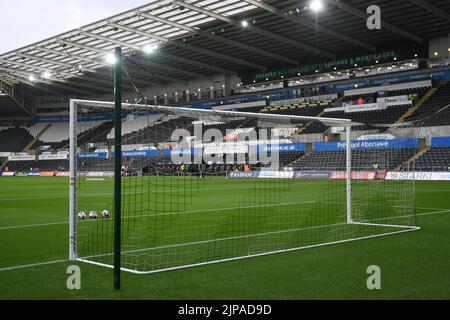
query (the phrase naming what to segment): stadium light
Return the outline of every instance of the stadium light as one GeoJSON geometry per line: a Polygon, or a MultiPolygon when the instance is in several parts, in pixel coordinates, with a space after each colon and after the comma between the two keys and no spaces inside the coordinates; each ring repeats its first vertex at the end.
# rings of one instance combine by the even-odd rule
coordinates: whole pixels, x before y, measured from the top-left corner
{"type": "Polygon", "coordinates": [[[36,79],[34,75],[29,75],[28,78],[28,80],[32,82],[36,81],[36,79]]]}
{"type": "Polygon", "coordinates": [[[108,53],[105,57],[105,61],[109,64],[115,64],[116,62],[116,58],[114,54],[115,53],[108,53]]]}
{"type": "Polygon", "coordinates": [[[323,5],[322,1],[318,0],[314,0],[310,3],[309,7],[312,11],[316,12],[316,13],[322,10],[323,9],[323,5]]]}
{"type": "Polygon", "coordinates": [[[148,44],[143,47],[143,51],[148,54],[151,54],[158,49],[158,45],[154,44],[148,44]]]}
{"type": "Polygon", "coordinates": [[[50,79],[51,75],[51,73],[47,71],[42,74],[42,78],[46,79],[50,79]]]}
{"type": "Polygon", "coordinates": [[[243,28],[247,28],[248,26],[248,21],[244,20],[241,22],[241,24],[243,28]]]}

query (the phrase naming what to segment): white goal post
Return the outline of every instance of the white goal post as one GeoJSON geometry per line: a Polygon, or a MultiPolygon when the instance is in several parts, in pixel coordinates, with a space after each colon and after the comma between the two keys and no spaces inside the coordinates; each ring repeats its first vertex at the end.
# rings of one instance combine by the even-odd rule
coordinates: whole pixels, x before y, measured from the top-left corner
{"type": "MultiPolygon", "coordinates": [[[[367,164],[365,150],[352,150],[352,128],[364,125],[346,119],[294,116],[290,115],[181,108],[123,103],[122,136],[118,137],[109,132],[113,120],[114,102],[71,99],[70,104],[70,200],[69,260],[112,268],[113,210],[114,189],[109,179],[92,179],[92,177],[110,177],[118,174],[123,176],[122,213],[121,225],[124,231],[122,253],[122,270],[138,274],[148,274],[241,259],[372,238],[419,230],[415,218],[413,181],[391,182],[378,179],[379,171],[370,172],[359,163],[367,164]],[[249,159],[252,140],[248,139],[241,146],[239,136],[267,127],[271,136],[262,142],[258,132],[255,150],[288,158],[278,159],[279,170],[266,170],[259,161],[252,166],[249,159]],[[177,152],[206,157],[208,148],[214,150],[207,155],[216,156],[221,152],[239,160],[232,163],[201,160],[199,164],[187,162],[174,163],[173,156],[177,152]],[[320,137],[331,127],[344,127],[341,140],[346,146],[336,151],[319,151],[324,141],[320,137]],[[226,127],[226,137],[219,142],[198,136],[204,131],[195,131],[197,123],[214,129],[216,133],[226,127]],[[188,132],[190,138],[178,141],[168,139],[171,130],[188,132]],[[111,158],[120,156],[126,163],[120,172],[111,169],[111,158]],[[97,220],[80,220],[78,214],[82,212],[99,212],[97,220]],[[121,138],[122,154],[116,155],[109,141],[121,138]],[[283,128],[292,133],[289,137],[275,138],[274,129],[283,128]],[[90,141],[91,136],[108,133],[108,141],[90,141]],[[231,146],[237,150],[244,145],[247,151],[222,151],[225,147],[231,146]],[[336,158],[345,159],[344,166],[335,167],[336,158]],[[372,178],[359,179],[354,177],[355,172],[372,178]],[[321,159],[330,163],[330,169],[320,163],[321,159]],[[102,220],[101,211],[112,214],[102,220]]],[[[392,163],[398,155],[380,154],[376,161],[392,163]]]]}

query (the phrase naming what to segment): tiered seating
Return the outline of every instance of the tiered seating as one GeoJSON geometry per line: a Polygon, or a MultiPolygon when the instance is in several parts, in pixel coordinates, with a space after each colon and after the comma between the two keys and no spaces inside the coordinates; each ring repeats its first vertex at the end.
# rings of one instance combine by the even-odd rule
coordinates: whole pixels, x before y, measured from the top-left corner
{"type": "Polygon", "coordinates": [[[414,164],[415,165],[414,169],[417,171],[424,171],[428,172],[435,171],[450,171],[450,148],[432,148],[418,159],[414,164]]]}
{"type": "MultiPolygon", "coordinates": [[[[114,121],[107,121],[109,122],[104,122],[99,125],[92,128],[86,131],[82,130],[78,135],[77,139],[77,143],[79,147],[85,145],[89,143],[103,143],[107,141],[107,134],[110,132],[114,125],[114,121]]],[[[69,147],[69,141],[68,139],[58,143],[53,143],[52,145],[53,149],[60,149],[69,147]]]]}
{"type": "Polygon", "coordinates": [[[450,124],[450,107],[436,115],[430,118],[430,116],[434,114],[445,107],[450,104],[450,83],[447,83],[438,89],[411,117],[407,119],[408,121],[417,120],[424,120],[429,117],[429,119],[423,124],[426,126],[442,126],[450,124]]]}
{"type": "Polygon", "coordinates": [[[0,131],[0,152],[20,152],[33,140],[33,136],[26,130],[22,128],[8,128],[0,131]]]}
{"type": "Polygon", "coordinates": [[[122,144],[135,144],[150,143],[155,144],[167,141],[170,139],[174,131],[174,130],[182,128],[190,130],[193,135],[192,124],[192,119],[187,119],[179,118],[175,119],[166,117],[164,120],[152,123],[152,125],[144,128],[139,131],[124,135],[122,138],[122,144]]]}
{"type": "MultiPolygon", "coordinates": [[[[310,98],[299,98],[272,102],[270,106],[266,107],[261,110],[261,113],[267,113],[285,115],[290,115],[312,117],[317,117],[321,115],[325,109],[330,107],[334,100],[327,98],[319,99],[316,97],[312,97],[310,98]]],[[[302,129],[302,133],[321,133],[326,132],[327,128],[319,122],[315,122],[311,123],[308,121],[306,121],[302,124],[298,124],[306,127],[302,129]]]]}
{"type": "Polygon", "coordinates": [[[204,132],[210,129],[216,129],[220,131],[224,137],[227,135],[227,131],[229,130],[233,130],[239,128],[248,128],[253,127],[254,129],[257,125],[256,121],[248,120],[236,120],[225,123],[205,124],[203,126],[203,132],[204,132]]]}
{"type": "MultiPolygon", "coordinates": [[[[343,111],[339,111],[331,112],[326,113],[325,117],[335,118],[350,119],[353,121],[366,124],[392,124],[398,121],[398,120],[409,108],[409,106],[392,106],[384,110],[370,111],[363,111],[359,112],[347,113],[343,111]]],[[[367,127],[364,128],[367,129],[367,127]]]]}
{"type": "MultiPolygon", "coordinates": [[[[69,122],[59,122],[57,123],[52,123],[45,133],[39,138],[40,143],[52,146],[55,149],[57,149],[68,145],[69,137],[69,122]]],[[[81,121],[77,123],[77,132],[79,136],[91,130],[103,125],[106,122],[102,121],[81,121]]],[[[24,128],[27,132],[35,138],[49,123],[38,123],[33,126],[24,128]]]]}
{"type": "MultiPolygon", "coordinates": [[[[374,164],[378,164],[380,170],[392,170],[394,169],[408,160],[417,152],[417,149],[386,149],[380,150],[352,151],[352,166],[354,170],[372,170],[374,164]]],[[[327,170],[345,170],[346,166],[346,155],[345,151],[329,151],[325,152],[314,152],[309,154],[293,163],[291,166],[298,170],[326,171],[327,170]]]]}
{"type": "MultiPolygon", "coordinates": [[[[129,116],[126,120],[122,122],[122,136],[126,136],[144,129],[152,125],[158,121],[162,117],[159,115],[149,115],[147,116],[129,116]]],[[[111,140],[115,138],[115,133],[112,127],[110,131],[106,138],[111,140]]]]}
{"type": "Polygon", "coordinates": [[[284,102],[272,103],[272,105],[264,108],[260,112],[262,113],[283,114],[286,115],[311,116],[316,116],[322,112],[326,108],[330,106],[333,101],[329,99],[317,100],[311,99],[310,101],[303,99],[293,99],[289,100],[285,100],[284,102]]]}

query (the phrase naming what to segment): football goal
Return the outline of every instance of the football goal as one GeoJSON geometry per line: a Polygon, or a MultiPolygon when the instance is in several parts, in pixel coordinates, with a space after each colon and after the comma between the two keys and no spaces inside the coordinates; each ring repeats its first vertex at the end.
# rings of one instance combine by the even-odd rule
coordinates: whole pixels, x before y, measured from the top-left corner
{"type": "MultiPolygon", "coordinates": [[[[112,102],[70,100],[70,259],[111,268],[119,261],[122,271],[146,274],[185,268],[373,238],[418,230],[415,212],[415,181],[387,180],[388,170],[411,170],[406,164],[420,147],[414,139],[363,138],[361,132],[367,131],[366,125],[344,119],[286,115],[287,107],[264,106],[238,110],[224,106],[211,110],[203,110],[139,104],[124,104],[118,113],[112,102]]],[[[294,106],[318,115],[316,104],[309,106],[294,106]]]]}

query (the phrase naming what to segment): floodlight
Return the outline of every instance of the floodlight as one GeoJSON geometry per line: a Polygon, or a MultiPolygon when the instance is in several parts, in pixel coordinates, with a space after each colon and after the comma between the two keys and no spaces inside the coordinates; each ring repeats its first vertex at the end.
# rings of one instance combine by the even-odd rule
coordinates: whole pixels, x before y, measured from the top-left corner
{"type": "Polygon", "coordinates": [[[318,0],[313,0],[312,2],[311,0],[310,6],[309,6],[311,10],[315,11],[313,12],[318,12],[322,10],[323,9],[323,5],[322,1],[318,0]]]}
{"type": "Polygon", "coordinates": [[[143,47],[143,51],[148,54],[152,54],[154,51],[158,49],[158,45],[154,44],[148,44],[143,47]]]}
{"type": "Polygon", "coordinates": [[[51,73],[47,71],[43,73],[42,76],[44,79],[50,79],[51,75],[51,73]]]}
{"type": "Polygon", "coordinates": [[[105,57],[105,61],[109,64],[115,64],[116,62],[116,58],[114,54],[115,53],[108,53],[105,57]]]}

